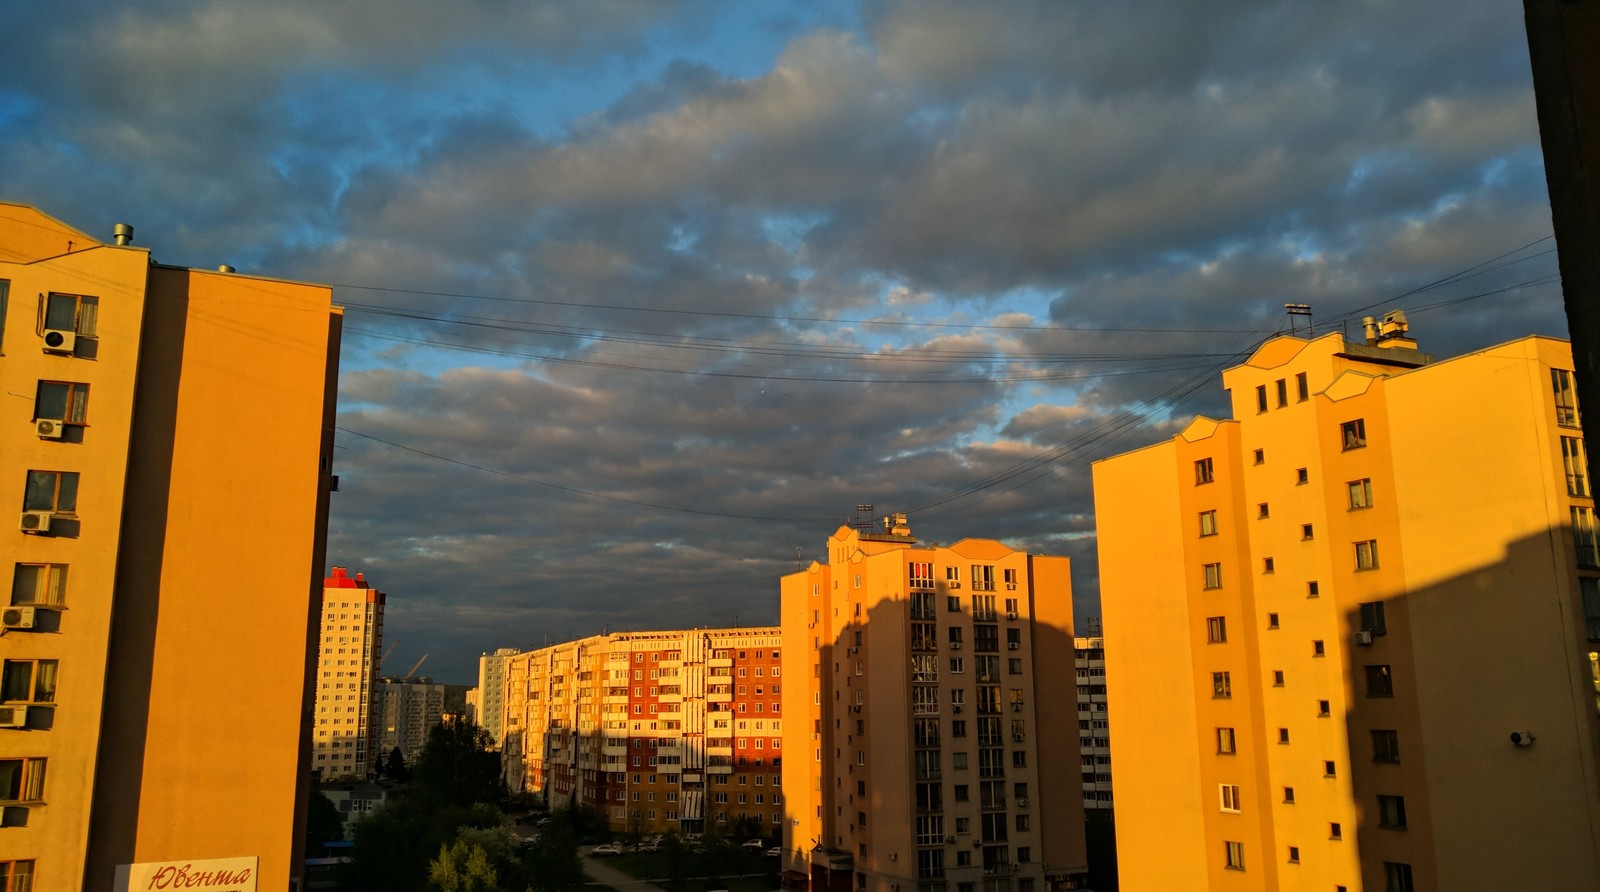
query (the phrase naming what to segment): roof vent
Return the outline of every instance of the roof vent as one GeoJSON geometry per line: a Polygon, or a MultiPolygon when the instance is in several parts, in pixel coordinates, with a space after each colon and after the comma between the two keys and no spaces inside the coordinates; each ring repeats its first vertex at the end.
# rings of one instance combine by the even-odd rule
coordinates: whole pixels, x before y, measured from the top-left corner
{"type": "Polygon", "coordinates": [[[217,267],[217,271],[223,273],[232,273],[236,272],[235,267],[227,264],[222,264],[217,267]]]}
{"type": "Polygon", "coordinates": [[[134,231],[134,226],[124,223],[117,223],[114,227],[114,236],[115,244],[119,246],[127,246],[131,244],[134,231]]]}

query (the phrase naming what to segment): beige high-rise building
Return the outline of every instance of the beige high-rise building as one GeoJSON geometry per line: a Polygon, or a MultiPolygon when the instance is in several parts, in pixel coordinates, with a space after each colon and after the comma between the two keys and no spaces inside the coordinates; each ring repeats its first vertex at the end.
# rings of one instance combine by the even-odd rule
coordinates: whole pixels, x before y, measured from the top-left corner
{"type": "Polygon", "coordinates": [[[818,562],[781,580],[781,616],[789,686],[785,689],[783,866],[785,886],[826,892],[917,890],[928,892],[1039,892],[1080,887],[1087,864],[1076,723],[1071,591],[1068,559],[1022,553],[993,540],[965,539],[948,546],[920,544],[911,534],[904,515],[896,515],[880,530],[842,526],[827,541],[827,563],[818,562]]]}
{"type": "Polygon", "coordinates": [[[1097,463],[1094,473],[1120,877],[1123,889],[1389,890],[1393,892],[1600,888],[1600,769],[1593,661],[1600,638],[1600,549],[1566,342],[1533,336],[1437,363],[1418,350],[1400,313],[1369,322],[1364,344],[1339,335],[1273,339],[1222,377],[1232,401],[1232,419],[1196,418],[1174,439],[1097,463]]]}
{"type": "Polygon", "coordinates": [[[239,881],[239,888],[285,890],[302,874],[301,844],[310,765],[311,655],[323,562],[341,315],[327,287],[159,264],[120,224],[109,244],[21,204],[0,204],[0,502],[9,512],[0,531],[0,585],[4,585],[0,747],[0,888],[52,892],[113,889],[118,867],[137,865],[128,880],[144,889],[150,872],[176,863],[239,881]]]}
{"type": "Polygon", "coordinates": [[[781,812],[782,724],[780,635],[774,627],[616,633],[592,637],[507,657],[503,719],[505,742],[502,757],[509,788],[542,794],[553,808],[578,802],[604,809],[613,830],[639,832],[702,832],[715,825],[763,836],[777,836],[781,812]]]}
{"type": "Polygon", "coordinates": [[[323,586],[320,638],[316,672],[316,712],[313,731],[313,771],[321,780],[368,778],[377,766],[377,757],[387,755],[377,751],[375,708],[376,684],[380,666],[385,595],[372,587],[358,571],[352,578],[344,567],[333,567],[323,586]]]}
{"type": "Polygon", "coordinates": [[[1109,739],[1110,735],[1106,696],[1104,639],[1096,637],[1077,637],[1074,642],[1077,691],[1078,733],[1084,807],[1087,813],[1108,812],[1113,809],[1112,774],[1109,739]]]}
{"type": "Polygon", "coordinates": [[[469,701],[469,706],[474,713],[474,721],[489,734],[494,746],[498,749],[504,746],[504,706],[506,683],[506,660],[522,652],[515,648],[499,648],[493,652],[480,655],[479,662],[478,683],[474,694],[469,701]]]}
{"type": "Polygon", "coordinates": [[[378,719],[378,758],[386,760],[397,747],[406,765],[412,765],[421,753],[433,728],[445,720],[445,686],[424,675],[400,678],[380,678],[375,690],[376,711],[378,719]]]}

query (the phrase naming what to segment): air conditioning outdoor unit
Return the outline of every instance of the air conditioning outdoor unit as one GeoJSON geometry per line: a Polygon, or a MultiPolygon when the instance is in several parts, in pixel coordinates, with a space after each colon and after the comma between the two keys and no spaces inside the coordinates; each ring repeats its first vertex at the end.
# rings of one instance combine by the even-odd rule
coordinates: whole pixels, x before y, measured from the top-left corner
{"type": "Polygon", "coordinates": [[[950,589],[957,590],[961,588],[961,583],[958,581],[952,581],[948,584],[950,589]]]}
{"type": "Polygon", "coordinates": [[[0,728],[9,729],[25,729],[27,720],[27,706],[7,706],[0,708],[0,728]]]}
{"type": "Polygon", "coordinates": [[[958,641],[953,641],[949,643],[952,650],[960,650],[962,646],[962,642],[958,641]]]}
{"type": "Polygon", "coordinates": [[[41,418],[35,421],[37,436],[42,439],[62,439],[65,429],[65,423],[58,419],[41,418]]]}
{"type": "Polygon", "coordinates": [[[1020,642],[1008,642],[1008,649],[1012,650],[1016,650],[1020,648],[1020,642]]]}
{"type": "Polygon", "coordinates": [[[0,614],[0,625],[7,629],[32,629],[35,624],[35,608],[31,606],[12,606],[4,609],[0,614]]]}
{"type": "Polygon", "coordinates": [[[70,355],[75,352],[76,332],[69,330],[45,329],[42,335],[43,351],[47,353],[70,355]]]}
{"type": "Polygon", "coordinates": [[[1017,804],[1019,808],[1028,808],[1028,799],[1018,799],[1017,804]]]}
{"type": "Polygon", "coordinates": [[[47,511],[26,511],[21,514],[19,527],[23,532],[41,534],[49,532],[53,515],[47,511]]]}
{"type": "Polygon", "coordinates": [[[1015,733],[1014,736],[1014,741],[1020,743],[1025,741],[1025,734],[1021,733],[1015,733]]]}
{"type": "Polygon", "coordinates": [[[1017,611],[1007,611],[1007,619],[1012,621],[1019,619],[1019,615],[1017,611]]]}
{"type": "Polygon", "coordinates": [[[951,707],[954,714],[962,714],[962,705],[955,705],[951,707]]]}
{"type": "Polygon", "coordinates": [[[1361,630],[1354,633],[1354,640],[1357,645],[1371,645],[1373,642],[1373,632],[1365,630],[1361,630]]]}

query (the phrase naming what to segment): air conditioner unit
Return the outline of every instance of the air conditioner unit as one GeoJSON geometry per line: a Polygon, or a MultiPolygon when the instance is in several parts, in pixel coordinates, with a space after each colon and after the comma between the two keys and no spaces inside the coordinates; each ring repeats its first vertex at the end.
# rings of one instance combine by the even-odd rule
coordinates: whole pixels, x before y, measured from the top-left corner
{"type": "Polygon", "coordinates": [[[1008,642],[1008,649],[1012,650],[1016,650],[1020,648],[1020,643],[1014,641],[1012,642],[1008,642]]]}
{"type": "Polygon", "coordinates": [[[1007,619],[1012,621],[1019,619],[1019,615],[1017,611],[1007,611],[1007,619]]]}
{"type": "Polygon", "coordinates": [[[959,590],[961,587],[961,583],[958,581],[953,581],[949,583],[949,588],[953,590],[959,590]]]}
{"type": "Polygon", "coordinates": [[[1027,799],[1017,799],[1017,806],[1020,808],[1027,808],[1029,803],[1027,799]]]}
{"type": "Polygon", "coordinates": [[[1021,733],[1014,733],[1014,741],[1020,743],[1025,741],[1025,734],[1021,733]]]}
{"type": "Polygon", "coordinates": [[[1372,631],[1361,630],[1354,633],[1354,642],[1358,645],[1372,645],[1374,637],[1372,631]]]}
{"type": "Polygon", "coordinates": [[[4,609],[0,614],[0,625],[7,629],[30,629],[34,627],[36,608],[29,606],[12,606],[4,609]]]}
{"type": "Polygon", "coordinates": [[[958,641],[951,641],[950,644],[950,650],[960,650],[962,646],[962,642],[958,641]]]}
{"type": "Polygon", "coordinates": [[[956,842],[956,838],[952,836],[951,837],[947,837],[945,841],[947,845],[949,844],[953,844],[956,842]]]}
{"type": "Polygon", "coordinates": [[[26,729],[27,717],[27,706],[6,706],[0,708],[0,728],[11,729],[26,729]]]}
{"type": "Polygon", "coordinates": [[[952,710],[953,714],[961,714],[963,707],[960,705],[953,705],[952,710]]]}
{"type": "Polygon", "coordinates": [[[26,511],[21,514],[19,527],[23,532],[41,534],[49,532],[53,515],[48,511],[26,511]]]}
{"type": "Polygon", "coordinates": [[[1006,583],[1006,590],[1016,590],[1016,583],[1006,583]]]}
{"type": "Polygon", "coordinates": [[[75,352],[76,332],[69,330],[45,329],[42,335],[43,351],[47,353],[70,355],[75,352]]]}
{"type": "Polygon", "coordinates": [[[35,424],[37,436],[42,439],[61,439],[65,430],[65,423],[58,419],[41,418],[36,420],[35,424]]]}

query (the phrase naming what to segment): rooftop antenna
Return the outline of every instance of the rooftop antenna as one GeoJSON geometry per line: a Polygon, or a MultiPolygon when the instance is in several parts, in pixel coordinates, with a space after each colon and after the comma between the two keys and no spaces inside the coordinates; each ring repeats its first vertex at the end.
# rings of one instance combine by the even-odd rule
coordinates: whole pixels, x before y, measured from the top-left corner
{"type": "Polygon", "coordinates": [[[872,533],[876,524],[874,513],[874,505],[870,503],[858,503],[855,508],[855,515],[849,526],[860,532],[872,533]]]}
{"type": "Polygon", "coordinates": [[[1291,335],[1297,332],[1295,318],[1302,316],[1306,318],[1307,332],[1307,337],[1314,336],[1314,330],[1312,322],[1312,310],[1309,304],[1287,303],[1283,305],[1289,319],[1291,335]]]}
{"type": "Polygon", "coordinates": [[[795,549],[796,553],[796,568],[797,572],[804,569],[801,546],[797,545],[795,549]]]}

